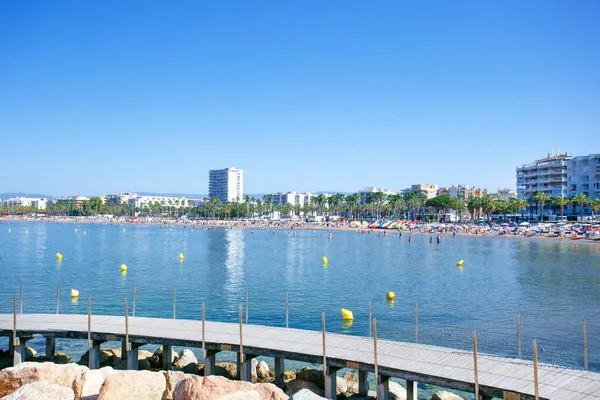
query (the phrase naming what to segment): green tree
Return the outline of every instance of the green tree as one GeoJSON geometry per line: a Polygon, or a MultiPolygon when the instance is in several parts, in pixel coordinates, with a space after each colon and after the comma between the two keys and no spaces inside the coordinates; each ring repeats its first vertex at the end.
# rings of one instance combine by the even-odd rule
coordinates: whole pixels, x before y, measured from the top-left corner
{"type": "Polygon", "coordinates": [[[564,215],[564,207],[570,203],[569,199],[563,196],[558,196],[551,199],[551,202],[558,207],[560,207],[561,216],[561,220],[563,219],[564,215]]]}
{"type": "Polygon", "coordinates": [[[583,222],[583,216],[585,207],[589,202],[589,200],[587,196],[583,193],[579,193],[574,195],[571,197],[571,202],[576,205],[578,204],[580,209],[581,222],[582,220],[583,222]]]}
{"type": "Polygon", "coordinates": [[[597,212],[600,211],[600,198],[598,198],[590,200],[590,207],[592,210],[594,218],[597,212]]]}
{"type": "Polygon", "coordinates": [[[456,213],[457,217],[457,221],[460,222],[462,219],[462,214],[465,210],[466,209],[465,205],[465,201],[464,197],[461,196],[451,197],[451,203],[450,208],[454,209],[456,213]]]}
{"type": "Polygon", "coordinates": [[[540,220],[542,222],[543,222],[544,216],[543,214],[544,208],[545,203],[550,200],[549,196],[545,193],[543,192],[539,192],[534,195],[534,200],[539,203],[541,207],[540,220]]]}

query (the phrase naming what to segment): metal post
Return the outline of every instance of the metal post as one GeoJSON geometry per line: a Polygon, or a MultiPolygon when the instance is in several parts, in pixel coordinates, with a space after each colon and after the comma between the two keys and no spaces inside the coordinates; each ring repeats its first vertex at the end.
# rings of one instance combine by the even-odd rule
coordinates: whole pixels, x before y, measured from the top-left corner
{"type": "Polygon", "coordinates": [[[239,330],[240,340],[239,353],[239,357],[240,361],[239,362],[240,366],[244,363],[243,348],[243,329],[242,308],[242,304],[240,304],[239,307],[239,330]]]}
{"type": "Polygon", "coordinates": [[[173,319],[176,319],[176,287],[174,284],[173,289],[173,319]]]}
{"type": "Polygon", "coordinates": [[[249,303],[248,294],[248,288],[246,291],[246,318],[245,323],[248,324],[248,307],[249,303]]]}
{"type": "Polygon", "coordinates": [[[91,335],[91,297],[92,296],[88,295],[88,348],[89,350],[92,346],[91,335]]]}
{"type": "Polygon", "coordinates": [[[369,298],[368,312],[369,326],[369,336],[372,336],[372,300],[373,299],[369,298]]]}
{"type": "Polygon", "coordinates": [[[377,351],[377,331],[376,318],[374,318],[373,321],[373,335],[374,357],[374,363],[375,385],[379,385],[380,381],[378,372],[377,351]]]}
{"type": "Polygon", "coordinates": [[[19,314],[23,315],[23,284],[21,280],[20,282],[20,310],[19,314]]]}
{"type": "Polygon", "coordinates": [[[587,340],[587,335],[586,320],[583,320],[583,342],[584,370],[588,371],[588,359],[587,340]]]}
{"type": "Polygon", "coordinates": [[[202,305],[202,355],[203,359],[206,358],[205,341],[205,303],[203,300],[202,305]]]}
{"type": "Polygon", "coordinates": [[[533,356],[534,378],[534,382],[535,400],[539,400],[538,379],[537,358],[537,344],[536,339],[533,339],[532,343],[533,351],[533,356]]]}
{"type": "Polygon", "coordinates": [[[132,317],[135,317],[136,311],[136,292],[137,286],[138,285],[134,284],[133,292],[133,296],[132,313],[132,317]]]}
{"type": "Polygon", "coordinates": [[[479,391],[478,376],[477,355],[477,340],[476,333],[475,329],[472,333],[473,349],[474,374],[475,395],[475,399],[479,400],[479,391]]]}
{"type": "Polygon", "coordinates": [[[124,300],[125,320],[125,341],[124,345],[123,352],[129,352],[130,349],[129,344],[128,320],[128,314],[127,297],[125,297],[124,300]]]}
{"type": "Polygon", "coordinates": [[[521,342],[521,317],[520,313],[521,312],[517,313],[517,336],[518,354],[517,354],[519,359],[521,359],[522,354],[521,347],[522,349],[521,342]]]}
{"type": "Polygon", "coordinates": [[[286,328],[289,328],[289,306],[288,297],[288,293],[287,291],[285,297],[286,301],[285,306],[286,304],[286,328]]]}
{"type": "Polygon", "coordinates": [[[57,295],[56,310],[56,314],[59,314],[60,295],[60,282],[58,282],[57,285],[57,295]]]}
{"type": "Polygon", "coordinates": [[[327,369],[326,348],[326,331],[325,316],[325,312],[322,312],[322,337],[323,357],[323,370],[324,378],[327,374],[327,369]]]}
{"type": "Polygon", "coordinates": [[[419,320],[418,303],[415,303],[415,343],[418,343],[419,325],[419,320]]]}
{"type": "Polygon", "coordinates": [[[16,294],[14,294],[13,297],[14,310],[13,315],[13,327],[12,342],[14,348],[18,345],[18,340],[16,336],[17,322],[17,313],[16,298],[16,294]]]}

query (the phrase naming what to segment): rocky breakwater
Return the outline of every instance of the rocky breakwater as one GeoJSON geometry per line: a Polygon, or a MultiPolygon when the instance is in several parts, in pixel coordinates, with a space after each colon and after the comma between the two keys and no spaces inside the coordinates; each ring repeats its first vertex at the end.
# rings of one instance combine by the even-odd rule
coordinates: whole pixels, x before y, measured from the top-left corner
{"type": "Polygon", "coordinates": [[[17,366],[0,371],[0,400],[39,400],[43,399],[64,400],[184,400],[202,399],[243,400],[287,400],[288,396],[278,387],[269,383],[254,383],[230,380],[224,377],[216,376],[203,377],[184,373],[180,371],[120,371],[107,366],[97,370],[90,370],[84,366],[73,364],[60,365],[49,363],[26,362],[17,366]]]}

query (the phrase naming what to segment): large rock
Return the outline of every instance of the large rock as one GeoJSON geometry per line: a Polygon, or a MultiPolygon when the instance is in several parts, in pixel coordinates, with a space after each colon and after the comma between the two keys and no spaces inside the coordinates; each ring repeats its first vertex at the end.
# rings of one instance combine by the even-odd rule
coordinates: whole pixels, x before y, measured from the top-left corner
{"type": "Polygon", "coordinates": [[[163,400],[173,400],[173,393],[177,385],[181,380],[185,379],[186,375],[180,371],[162,371],[165,377],[166,381],[166,387],[165,391],[163,395],[163,400]]]}
{"type": "Polygon", "coordinates": [[[432,396],[432,400],[464,400],[463,398],[453,393],[445,391],[437,391],[439,392],[435,392],[432,396]]]}
{"type": "Polygon", "coordinates": [[[26,346],[26,352],[25,361],[29,361],[31,360],[37,355],[37,351],[34,349],[26,346]]]}
{"type": "MultiPolygon", "coordinates": [[[[236,379],[237,375],[237,368],[236,364],[227,362],[221,362],[215,364],[215,376],[222,376],[232,380],[236,379]]],[[[198,375],[204,375],[204,365],[201,364],[198,370],[198,375]]]]}
{"type": "Polygon", "coordinates": [[[255,399],[276,400],[288,400],[288,396],[280,389],[274,385],[266,383],[253,384],[248,382],[240,381],[234,381],[218,376],[201,377],[199,376],[186,376],[184,380],[179,381],[173,393],[173,400],[187,400],[196,399],[201,400],[220,399],[227,395],[229,399],[246,399],[251,400],[255,399]],[[243,392],[256,392],[257,395],[250,393],[240,393],[243,392]]]}
{"type": "Polygon", "coordinates": [[[251,376],[253,379],[257,379],[257,371],[258,361],[256,358],[252,358],[251,361],[251,376]]]}
{"type": "Polygon", "coordinates": [[[23,385],[11,394],[1,398],[3,400],[74,400],[75,396],[72,389],[65,387],[46,381],[37,381],[39,382],[34,382],[23,385]]]}
{"type": "Polygon", "coordinates": [[[291,400],[325,400],[327,399],[314,393],[308,389],[302,389],[300,390],[290,397],[291,400]]]}
{"type": "Polygon", "coordinates": [[[80,376],[84,372],[89,370],[87,367],[74,364],[57,365],[49,362],[44,363],[28,362],[24,362],[15,367],[3,369],[0,373],[0,398],[12,393],[20,387],[29,383],[41,381],[47,381],[68,388],[72,388],[74,383],[80,376]]]}
{"type": "Polygon", "coordinates": [[[283,375],[283,379],[284,383],[287,383],[296,379],[297,377],[296,371],[290,370],[284,370],[283,375]]]}
{"type": "Polygon", "coordinates": [[[219,397],[219,400],[262,400],[262,398],[258,392],[254,391],[239,391],[234,393],[225,395],[219,397]]]}
{"type": "Polygon", "coordinates": [[[388,383],[389,392],[390,396],[391,399],[402,400],[406,400],[407,398],[407,393],[406,389],[399,384],[390,380],[388,383]]]}
{"type": "Polygon", "coordinates": [[[357,375],[350,372],[346,372],[343,376],[347,384],[347,389],[346,394],[347,392],[348,396],[355,393],[358,393],[359,389],[359,384],[357,375]]]}
{"type": "Polygon", "coordinates": [[[340,376],[336,377],[336,395],[340,396],[341,395],[345,395],[348,391],[348,385],[346,379],[340,376]]]}
{"type": "Polygon", "coordinates": [[[127,371],[108,376],[105,380],[100,390],[97,400],[136,400],[140,399],[149,400],[161,400],[166,389],[166,379],[164,374],[158,372],[140,371],[127,371]]]}
{"type": "MultiPolygon", "coordinates": [[[[164,347],[160,346],[149,359],[152,368],[156,368],[160,369],[163,368],[162,359],[163,361],[163,348],[164,347]]],[[[175,353],[171,347],[170,356],[170,364],[168,365],[172,365],[176,358],[177,357],[175,353]]]]}
{"type": "Polygon", "coordinates": [[[196,372],[197,370],[198,360],[192,351],[188,349],[183,349],[173,363],[173,367],[176,369],[181,370],[189,364],[196,364],[196,372]]]}
{"type": "Polygon", "coordinates": [[[89,400],[94,399],[97,397],[104,382],[107,377],[122,372],[115,370],[111,367],[104,367],[97,370],[90,370],[86,371],[77,379],[75,381],[72,388],[76,399],[84,399],[89,400]]]}
{"type": "Polygon", "coordinates": [[[44,354],[34,356],[30,361],[41,362],[52,362],[55,364],[66,364],[70,362],[71,358],[71,357],[64,353],[57,353],[53,356],[52,360],[44,354]]]}
{"type": "Polygon", "coordinates": [[[309,368],[306,367],[301,369],[297,372],[297,376],[296,379],[304,381],[308,381],[316,384],[319,388],[324,389],[324,382],[323,371],[309,368]]]}
{"type": "Polygon", "coordinates": [[[316,394],[320,396],[324,396],[324,390],[318,387],[318,385],[313,382],[297,379],[287,383],[285,393],[290,396],[291,396],[303,389],[307,389],[316,394]]]}
{"type": "Polygon", "coordinates": [[[265,361],[262,361],[257,365],[256,370],[256,375],[258,380],[262,381],[270,378],[270,369],[268,365],[265,361]]]}

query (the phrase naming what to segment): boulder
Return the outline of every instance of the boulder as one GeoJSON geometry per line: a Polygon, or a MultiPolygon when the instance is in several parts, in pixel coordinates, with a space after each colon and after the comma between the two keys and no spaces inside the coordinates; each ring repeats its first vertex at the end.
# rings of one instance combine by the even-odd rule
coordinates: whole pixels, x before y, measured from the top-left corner
{"type": "Polygon", "coordinates": [[[304,381],[308,381],[313,383],[317,385],[320,389],[324,389],[324,382],[323,371],[309,368],[306,367],[301,369],[297,373],[296,379],[304,381]]]}
{"type": "Polygon", "coordinates": [[[32,358],[31,361],[40,362],[45,362],[49,361],[54,363],[55,364],[66,364],[70,362],[72,358],[64,353],[56,353],[52,359],[48,358],[45,354],[37,355],[32,358]]]}
{"type": "Polygon", "coordinates": [[[41,381],[46,381],[68,388],[72,388],[74,383],[80,376],[84,372],[89,370],[87,367],[74,364],[57,365],[49,362],[42,363],[30,362],[24,362],[15,367],[3,369],[0,373],[0,398],[12,393],[20,387],[29,383],[41,381]]]}
{"type": "Polygon", "coordinates": [[[164,374],[158,372],[140,371],[126,371],[106,377],[105,381],[100,390],[97,400],[135,400],[139,399],[152,400],[161,400],[166,389],[166,379],[164,374]]]}
{"type": "Polygon", "coordinates": [[[75,395],[75,399],[95,399],[98,395],[101,387],[107,377],[121,372],[113,369],[112,367],[104,367],[97,370],[87,370],[77,379],[75,381],[72,388],[75,395]]]}
{"type": "Polygon", "coordinates": [[[336,377],[336,395],[340,396],[341,395],[345,395],[348,391],[348,385],[346,379],[340,376],[336,377]]]}
{"type": "Polygon", "coordinates": [[[464,400],[463,398],[453,393],[445,391],[437,391],[439,392],[435,392],[432,396],[432,400],[464,400]]]}
{"type": "Polygon", "coordinates": [[[163,400],[173,400],[173,393],[177,385],[181,380],[185,379],[186,375],[180,371],[162,371],[165,377],[166,381],[166,387],[165,391],[163,395],[163,400]]]}
{"type": "Polygon", "coordinates": [[[326,400],[325,398],[314,393],[308,389],[301,389],[289,398],[292,400],[326,400]]]}
{"type": "Polygon", "coordinates": [[[288,383],[288,382],[296,379],[297,377],[296,371],[288,370],[284,370],[283,375],[283,379],[284,383],[288,383]]]}
{"type": "Polygon", "coordinates": [[[313,382],[297,379],[287,383],[285,393],[290,396],[291,396],[303,389],[307,389],[316,394],[320,396],[324,396],[324,391],[320,388],[313,382]]]}
{"type": "Polygon", "coordinates": [[[262,400],[261,395],[254,391],[239,391],[234,393],[225,395],[219,397],[219,400],[262,400]]]}
{"type": "MultiPolygon", "coordinates": [[[[232,380],[236,379],[237,375],[237,365],[232,363],[226,362],[215,363],[215,376],[222,376],[232,380]]],[[[204,365],[201,364],[198,369],[198,375],[204,375],[204,365]]]]}
{"type": "Polygon", "coordinates": [[[252,400],[256,399],[275,400],[288,400],[288,398],[282,390],[271,384],[265,383],[254,384],[247,382],[229,380],[223,377],[215,376],[202,377],[188,375],[177,384],[173,393],[173,400],[208,399],[220,399],[224,397],[231,399],[245,399],[252,400]],[[242,393],[245,392],[254,392],[257,394],[251,393],[242,393]]]}
{"type": "Polygon", "coordinates": [[[406,389],[399,384],[390,380],[388,383],[389,393],[391,399],[402,400],[406,400],[407,398],[407,393],[406,389]]]}
{"type": "Polygon", "coordinates": [[[345,372],[343,376],[343,379],[345,379],[347,384],[347,389],[346,393],[349,395],[356,393],[358,393],[359,389],[358,375],[349,372],[345,372]]]}
{"type": "Polygon", "coordinates": [[[25,361],[29,361],[31,360],[37,355],[37,351],[35,349],[26,346],[26,352],[25,361]]]}
{"type": "MultiPolygon", "coordinates": [[[[162,365],[163,355],[163,348],[164,347],[160,346],[149,359],[150,364],[152,368],[156,368],[160,369],[164,366],[162,365]]],[[[176,358],[177,357],[175,353],[171,347],[170,361],[170,365],[172,365],[176,358]]]]}
{"type": "Polygon", "coordinates": [[[188,349],[183,349],[173,363],[173,367],[176,369],[181,370],[189,364],[196,364],[196,372],[197,370],[198,360],[192,351],[188,349]]]}
{"type": "Polygon", "coordinates": [[[258,378],[257,377],[257,371],[258,361],[256,358],[252,358],[251,361],[251,377],[254,379],[258,378]]]}
{"type": "Polygon", "coordinates": [[[259,381],[270,379],[270,370],[268,364],[264,361],[262,361],[257,365],[256,370],[256,375],[259,381]]]}
{"type": "Polygon", "coordinates": [[[72,389],[46,381],[37,381],[39,382],[34,382],[23,385],[11,394],[1,398],[3,400],[74,400],[75,396],[72,389]]]}

